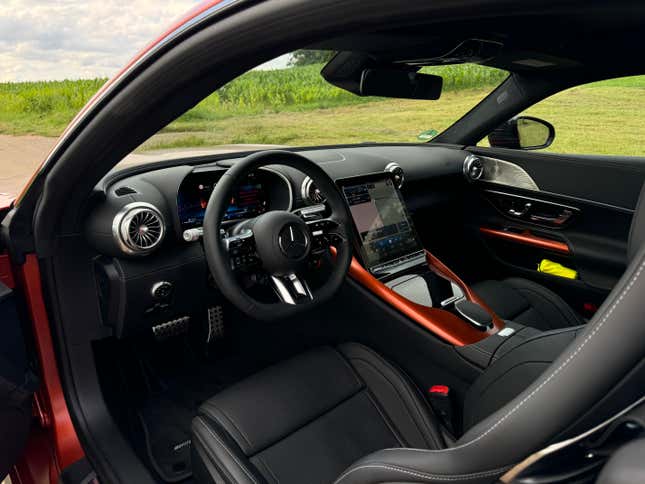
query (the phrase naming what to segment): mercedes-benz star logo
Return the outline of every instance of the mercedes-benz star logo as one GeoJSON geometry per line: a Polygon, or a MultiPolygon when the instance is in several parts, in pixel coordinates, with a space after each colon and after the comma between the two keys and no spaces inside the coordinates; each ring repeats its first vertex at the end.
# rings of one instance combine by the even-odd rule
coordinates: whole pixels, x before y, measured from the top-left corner
{"type": "Polygon", "coordinates": [[[282,229],[279,234],[278,242],[283,253],[290,259],[299,259],[306,253],[308,240],[306,235],[300,227],[295,224],[287,224],[282,229]]]}

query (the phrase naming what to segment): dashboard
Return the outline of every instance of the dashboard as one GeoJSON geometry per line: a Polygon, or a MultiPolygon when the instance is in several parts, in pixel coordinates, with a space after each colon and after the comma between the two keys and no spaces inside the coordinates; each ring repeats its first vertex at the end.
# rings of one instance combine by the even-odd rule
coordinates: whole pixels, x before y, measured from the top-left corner
{"type": "MultiPolygon", "coordinates": [[[[208,157],[180,158],[165,166],[143,165],[110,174],[95,188],[95,206],[88,210],[85,231],[88,242],[102,255],[123,258],[143,258],[155,252],[170,251],[198,241],[209,198],[219,179],[237,160],[229,154],[208,157]],[[140,224],[145,224],[145,234],[139,234],[140,224]]],[[[376,146],[300,150],[299,153],[318,164],[337,182],[377,173],[391,172],[395,181],[405,179],[405,205],[413,212],[419,207],[453,196],[449,192],[450,187],[439,182],[431,193],[427,184],[450,177],[463,184],[464,151],[448,147],[430,147],[421,145],[376,146]]],[[[255,217],[271,210],[293,210],[321,203],[324,199],[310,179],[297,170],[281,165],[263,167],[248,175],[233,191],[223,222],[229,224],[255,217]]],[[[413,230],[410,213],[387,209],[387,200],[394,203],[400,195],[393,191],[373,205],[378,208],[371,221],[364,222],[383,226],[370,232],[360,250],[365,263],[371,266],[394,259],[419,247],[419,239],[407,237],[413,230]]],[[[352,205],[363,196],[380,198],[383,194],[373,188],[345,186],[345,195],[350,197],[352,205]]],[[[369,206],[358,204],[352,211],[359,213],[369,206]]]]}
{"type": "MultiPolygon", "coordinates": [[[[221,177],[237,160],[233,154],[202,157],[183,157],[164,164],[135,166],[110,174],[96,187],[84,221],[85,239],[97,255],[93,260],[103,322],[120,338],[168,321],[183,320],[187,315],[202,314],[221,303],[216,289],[211,285],[200,234],[210,195],[221,177]]],[[[365,265],[374,275],[387,273],[387,266],[419,253],[422,241],[434,236],[427,231],[443,217],[451,216],[447,207],[458,207],[459,187],[464,184],[463,166],[466,153],[460,149],[417,145],[383,145],[301,150],[300,154],[321,166],[337,184],[348,203],[357,228],[355,238],[357,253],[365,265]],[[415,232],[412,215],[434,222],[422,224],[419,236],[415,232]],[[405,179],[402,192],[394,188],[405,179]]],[[[296,210],[324,202],[312,181],[299,171],[280,165],[270,165],[252,172],[234,188],[223,222],[231,225],[272,210],[296,210]]]]}

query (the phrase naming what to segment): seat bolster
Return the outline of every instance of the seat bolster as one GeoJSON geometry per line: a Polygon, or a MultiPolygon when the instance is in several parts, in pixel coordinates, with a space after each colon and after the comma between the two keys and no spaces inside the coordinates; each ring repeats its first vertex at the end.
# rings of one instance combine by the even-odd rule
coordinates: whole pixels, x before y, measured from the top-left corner
{"type": "Polygon", "coordinates": [[[192,423],[192,432],[193,474],[196,481],[201,483],[252,484],[264,484],[265,480],[260,475],[235,443],[231,442],[224,433],[219,430],[217,426],[211,424],[201,417],[196,417],[192,423]]]}
{"type": "Polygon", "coordinates": [[[549,289],[528,279],[518,278],[510,278],[503,281],[492,280],[479,282],[473,286],[473,290],[502,318],[509,320],[544,331],[572,327],[586,323],[561,297],[549,289]]]}
{"type": "Polygon", "coordinates": [[[354,343],[346,343],[337,348],[346,358],[364,382],[373,398],[394,427],[406,446],[433,449],[439,449],[445,447],[445,443],[439,429],[439,422],[420,391],[401,369],[396,368],[390,363],[368,347],[354,343]]]}
{"type": "Polygon", "coordinates": [[[558,329],[566,327],[575,327],[586,323],[558,294],[543,286],[527,279],[519,278],[511,278],[504,281],[525,297],[538,312],[543,315],[550,327],[542,329],[558,329]]]}
{"type": "Polygon", "coordinates": [[[463,468],[463,459],[467,456],[449,449],[442,451],[429,451],[421,449],[385,449],[371,454],[357,461],[340,475],[334,484],[368,484],[403,483],[444,483],[449,482],[453,484],[491,484],[511,466],[464,474],[457,473],[463,468]]]}

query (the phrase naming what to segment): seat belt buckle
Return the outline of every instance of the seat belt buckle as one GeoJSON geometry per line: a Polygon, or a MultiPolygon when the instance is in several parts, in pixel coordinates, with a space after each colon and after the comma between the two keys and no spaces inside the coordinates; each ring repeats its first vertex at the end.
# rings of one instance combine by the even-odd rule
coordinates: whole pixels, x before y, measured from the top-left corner
{"type": "Polygon", "coordinates": [[[453,416],[453,408],[450,393],[450,388],[445,385],[433,385],[428,391],[430,404],[435,413],[450,433],[454,433],[453,416]]]}

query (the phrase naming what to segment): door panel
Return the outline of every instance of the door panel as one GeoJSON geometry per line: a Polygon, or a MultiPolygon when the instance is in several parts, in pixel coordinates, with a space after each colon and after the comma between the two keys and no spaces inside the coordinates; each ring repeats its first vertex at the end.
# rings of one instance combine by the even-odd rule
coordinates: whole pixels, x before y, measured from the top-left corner
{"type": "Polygon", "coordinates": [[[478,153],[485,151],[487,155],[520,165],[535,182],[538,188],[529,190],[480,180],[470,183],[465,202],[465,219],[468,239],[471,243],[466,270],[472,279],[500,279],[513,276],[529,278],[550,288],[559,294],[581,313],[588,316],[604,299],[626,269],[627,240],[634,208],[645,177],[645,158],[617,158],[615,165],[610,157],[569,156],[531,153],[497,149],[478,150],[478,153]],[[577,271],[577,279],[570,279],[539,272],[536,267],[545,258],[577,271]]]}
{"type": "MultiPolygon", "coordinates": [[[[4,282],[0,282],[0,429],[2,429],[2,439],[0,439],[0,477],[4,477],[20,455],[26,443],[29,432],[32,412],[32,397],[37,385],[37,379],[30,369],[26,353],[22,331],[17,312],[13,291],[4,282]]],[[[12,282],[8,275],[2,272],[2,281],[12,282]]],[[[0,255],[0,261],[4,261],[5,255],[0,255]]]]}
{"type": "Polygon", "coordinates": [[[549,153],[537,151],[525,151],[509,149],[473,147],[469,148],[470,152],[511,162],[522,168],[536,184],[540,192],[547,192],[633,210],[636,204],[645,175],[645,157],[640,157],[581,155],[570,155],[549,153]]]}

